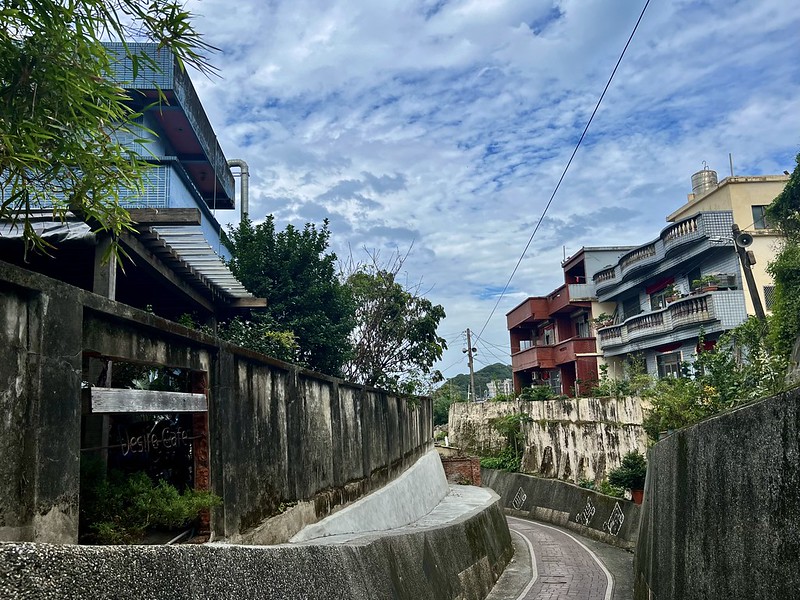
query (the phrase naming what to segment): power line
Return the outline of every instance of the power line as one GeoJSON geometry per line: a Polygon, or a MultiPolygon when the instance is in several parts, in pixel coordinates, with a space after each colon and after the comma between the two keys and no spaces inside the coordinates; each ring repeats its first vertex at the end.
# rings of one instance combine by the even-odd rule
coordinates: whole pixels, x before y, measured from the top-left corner
{"type": "Polygon", "coordinates": [[[484,324],[477,337],[481,336],[498,307],[534,238],[555,197],[576,154],[583,141],[590,126],[626,52],[635,34],[649,4],[651,0],[646,0],[645,4],[633,29],[592,112],[580,137],[556,185],[531,235],[488,318],[484,324]]]}

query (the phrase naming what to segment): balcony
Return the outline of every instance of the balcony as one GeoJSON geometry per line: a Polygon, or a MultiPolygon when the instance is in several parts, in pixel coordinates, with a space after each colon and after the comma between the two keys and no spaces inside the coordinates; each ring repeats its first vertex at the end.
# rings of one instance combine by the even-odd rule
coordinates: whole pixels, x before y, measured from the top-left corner
{"type": "Polygon", "coordinates": [[[555,367],[554,354],[554,350],[555,346],[533,346],[512,355],[512,370],[514,372],[536,368],[541,369],[551,369],[555,367]]]}
{"type": "Polygon", "coordinates": [[[597,333],[600,347],[604,350],[616,346],[651,337],[660,336],[681,328],[700,325],[716,320],[714,294],[710,292],[702,295],[691,296],[672,303],[662,310],[644,313],[627,319],[624,323],[599,329],[597,333]]]}
{"type": "Polygon", "coordinates": [[[544,369],[551,369],[558,365],[575,361],[579,355],[596,353],[596,345],[595,338],[582,338],[574,337],[554,345],[538,346],[532,346],[512,355],[512,368],[514,372],[533,368],[544,369]]]}
{"type": "Polygon", "coordinates": [[[530,297],[513,309],[507,315],[507,328],[510,330],[521,325],[533,323],[533,322],[547,319],[549,316],[549,305],[547,297],[530,297]]]}
{"type": "Polygon", "coordinates": [[[732,214],[729,210],[699,213],[669,226],[662,231],[658,239],[635,249],[621,257],[617,264],[599,271],[592,277],[595,287],[595,294],[601,298],[608,294],[613,294],[615,289],[622,287],[624,281],[630,282],[643,275],[646,277],[658,272],[668,255],[676,253],[680,247],[691,243],[705,242],[705,247],[725,245],[729,243],[732,214]]]}

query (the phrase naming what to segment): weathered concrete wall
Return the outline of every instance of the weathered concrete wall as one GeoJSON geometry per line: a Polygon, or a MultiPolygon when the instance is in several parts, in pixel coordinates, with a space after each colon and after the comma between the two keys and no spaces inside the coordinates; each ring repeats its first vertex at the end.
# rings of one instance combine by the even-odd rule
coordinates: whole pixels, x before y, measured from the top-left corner
{"type": "Polygon", "coordinates": [[[583,479],[600,480],[612,469],[619,466],[624,455],[634,449],[644,453],[646,449],[646,434],[641,426],[643,417],[639,398],[582,398],[560,400],[516,402],[455,403],[450,406],[448,432],[450,444],[478,454],[489,454],[502,448],[504,440],[491,426],[490,419],[513,414],[525,414],[530,418],[523,426],[525,441],[522,471],[577,482],[583,479]]]}
{"type": "Polygon", "coordinates": [[[645,498],[635,564],[636,580],[635,597],[642,600],[652,597],[660,600],[694,598],[764,599],[797,598],[800,587],[800,390],[789,394],[753,403],[679,431],[659,442],[649,452],[645,498]]]}
{"type": "Polygon", "coordinates": [[[89,546],[34,544],[0,544],[0,598],[30,598],[108,600],[186,600],[303,598],[312,599],[348,598],[356,600],[391,598],[398,600],[481,600],[485,597],[511,557],[511,541],[504,514],[495,496],[491,502],[441,526],[413,529],[353,540],[342,544],[265,546],[188,545],[174,546],[89,546]]]}
{"type": "Polygon", "coordinates": [[[244,350],[148,314],[10,265],[0,262],[0,409],[3,415],[0,431],[0,540],[77,542],[80,448],[82,359],[87,356],[188,369],[205,374],[208,381],[211,488],[224,502],[212,515],[212,535],[254,543],[278,543],[288,540],[295,532],[392,480],[432,447],[432,416],[430,399],[398,397],[379,390],[356,386],[244,350]]]}
{"type": "Polygon", "coordinates": [[[561,481],[490,469],[481,469],[484,485],[493,489],[501,496],[501,500],[508,514],[552,523],[572,530],[584,536],[627,549],[632,549],[636,546],[640,516],[640,506],[632,502],[608,496],[561,481]]]}
{"type": "Polygon", "coordinates": [[[0,284],[0,446],[0,539],[11,540],[36,539],[49,542],[71,541],[77,537],[78,518],[81,360],[81,327],[82,309],[75,288],[61,289],[46,282],[42,289],[32,290],[0,284]]]}

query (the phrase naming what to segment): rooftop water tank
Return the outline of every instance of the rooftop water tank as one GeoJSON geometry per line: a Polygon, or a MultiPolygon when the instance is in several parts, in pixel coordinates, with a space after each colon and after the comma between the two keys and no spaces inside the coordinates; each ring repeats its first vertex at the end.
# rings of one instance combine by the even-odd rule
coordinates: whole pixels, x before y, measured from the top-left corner
{"type": "Polygon", "coordinates": [[[717,172],[707,168],[704,169],[692,175],[691,179],[693,192],[697,198],[698,197],[715,188],[718,183],[717,172]]]}

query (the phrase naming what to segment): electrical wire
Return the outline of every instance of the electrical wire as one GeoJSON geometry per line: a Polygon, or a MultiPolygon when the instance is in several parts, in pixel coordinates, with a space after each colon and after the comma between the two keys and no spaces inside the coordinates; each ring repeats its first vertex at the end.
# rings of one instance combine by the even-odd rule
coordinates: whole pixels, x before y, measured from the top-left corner
{"type": "Polygon", "coordinates": [[[576,155],[597,112],[625,54],[638,28],[649,5],[650,0],[646,0],[643,8],[600,96],[568,161],[538,221],[531,235],[489,316],[480,331],[478,337],[483,333],[499,305],[528,250],[562,183],[576,155]]]}

